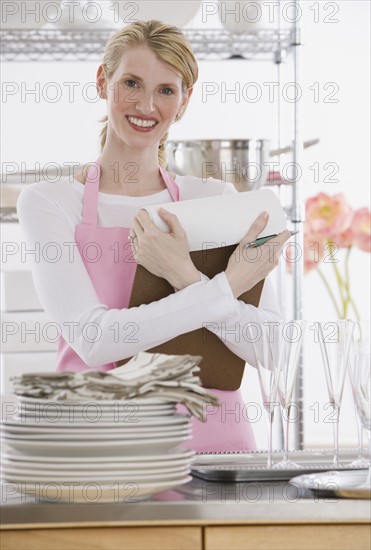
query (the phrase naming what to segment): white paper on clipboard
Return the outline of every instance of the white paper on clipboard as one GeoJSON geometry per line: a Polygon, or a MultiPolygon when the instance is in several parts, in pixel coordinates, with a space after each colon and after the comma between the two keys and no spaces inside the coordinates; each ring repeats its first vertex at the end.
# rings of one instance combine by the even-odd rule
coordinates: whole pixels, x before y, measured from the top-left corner
{"type": "Polygon", "coordinates": [[[177,216],[180,223],[186,232],[191,252],[201,250],[210,244],[214,247],[226,246],[239,243],[245,235],[254,221],[262,211],[266,211],[269,215],[269,220],[266,227],[259,237],[281,233],[286,227],[286,220],[284,212],[278,198],[271,189],[259,189],[261,190],[219,195],[162,204],[151,205],[144,207],[157,227],[162,230],[167,232],[168,228],[158,214],[158,210],[162,207],[177,216]]]}

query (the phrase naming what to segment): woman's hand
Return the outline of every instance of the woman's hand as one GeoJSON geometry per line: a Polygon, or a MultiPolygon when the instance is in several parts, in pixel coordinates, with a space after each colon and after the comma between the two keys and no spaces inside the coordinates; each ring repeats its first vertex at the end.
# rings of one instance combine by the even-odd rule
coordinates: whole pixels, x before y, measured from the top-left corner
{"type": "Polygon", "coordinates": [[[163,221],[168,225],[170,232],[167,233],[157,228],[145,210],[140,210],[133,221],[131,234],[132,240],[131,242],[133,254],[137,262],[155,275],[166,279],[176,290],[180,290],[193,283],[200,281],[200,274],[194,265],[190,257],[189,246],[185,232],[175,215],[161,208],[158,213],[163,221]]]}
{"type": "Polygon", "coordinates": [[[244,245],[257,239],[266,226],[268,222],[269,217],[267,213],[262,213],[254,222],[233,253],[230,258],[225,272],[235,298],[254,287],[257,283],[266,277],[278,264],[279,258],[284,244],[290,238],[291,234],[287,229],[266,243],[258,247],[252,248],[244,248],[244,245]]]}

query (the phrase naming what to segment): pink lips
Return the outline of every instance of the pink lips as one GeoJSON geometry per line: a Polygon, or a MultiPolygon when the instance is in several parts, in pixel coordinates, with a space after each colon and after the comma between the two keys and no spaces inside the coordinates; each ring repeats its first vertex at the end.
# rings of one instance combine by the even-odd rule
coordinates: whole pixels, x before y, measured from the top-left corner
{"type": "Polygon", "coordinates": [[[157,120],[151,117],[151,118],[134,117],[132,118],[137,118],[138,120],[149,121],[154,121],[157,123],[156,124],[150,127],[141,127],[137,126],[130,122],[129,117],[129,115],[126,117],[130,126],[137,131],[142,132],[149,132],[154,129],[158,122],[157,121],[157,120]]]}

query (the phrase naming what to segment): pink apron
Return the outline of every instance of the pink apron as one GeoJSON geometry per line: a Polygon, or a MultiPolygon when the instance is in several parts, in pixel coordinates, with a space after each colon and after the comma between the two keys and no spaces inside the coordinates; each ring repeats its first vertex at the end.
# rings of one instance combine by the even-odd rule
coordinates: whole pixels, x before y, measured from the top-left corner
{"type": "MultiPolygon", "coordinates": [[[[110,309],[123,309],[128,307],[137,264],[129,261],[118,261],[112,249],[114,243],[119,243],[118,248],[126,257],[130,256],[131,250],[130,243],[128,239],[130,228],[116,227],[102,227],[97,225],[97,212],[100,175],[100,157],[89,169],[84,189],[82,213],[82,223],[76,226],[74,236],[80,255],[92,281],[100,301],[110,309]]],[[[256,450],[255,442],[251,426],[247,418],[246,407],[241,395],[241,391],[229,392],[211,389],[219,397],[221,404],[220,408],[210,407],[206,408],[207,423],[202,423],[193,417],[193,439],[186,442],[185,447],[193,447],[196,451],[221,451],[256,450]]],[[[69,371],[80,372],[90,368],[61,336],[58,343],[57,356],[57,371],[69,371]]],[[[179,201],[179,188],[173,179],[160,167],[161,174],[173,201],[179,201]]],[[[96,370],[107,371],[116,367],[116,362],[95,367],[96,370]]],[[[179,404],[176,410],[186,413],[186,408],[179,404]]]]}

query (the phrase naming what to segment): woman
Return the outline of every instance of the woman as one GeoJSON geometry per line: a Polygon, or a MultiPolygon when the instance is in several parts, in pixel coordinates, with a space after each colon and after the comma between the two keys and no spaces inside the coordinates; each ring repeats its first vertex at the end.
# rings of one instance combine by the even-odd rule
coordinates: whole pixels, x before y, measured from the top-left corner
{"type": "MultiPolygon", "coordinates": [[[[205,321],[223,324],[226,330],[222,340],[235,354],[252,363],[251,349],[248,342],[232,333],[250,322],[277,320],[279,311],[270,282],[266,281],[258,309],[239,301],[238,297],[268,275],[275,265],[289,232],[285,231],[277,237],[274,258],[270,253],[269,246],[263,246],[260,261],[238,261],[238,254],[231,256],[226,270],[210,280],[196,269],[191,260],[186,236],[176,217],[163,210],[161,216],[170,228],[169,234],[158,230],[141,206],[235,192],[233,184],[211,179],[205,183],[198,178],[166,173],[165,143],[170,125],[183,116],[198,76],[197,64],[189,45],[179,29],[156,21],[134,23],[115,33],[107,43],[103,63],[97,71],[97,88],[101,98],[107,102],[108,113],[102,133],[100,157],[87,173],[80,172],[73,181],[41,182],[29,186],[19,197],[17,208],[27,246],[41,248],[40,260],[32,266],[35,285],[44,309],[61,331],[58,347],[58,370],[80,371],[90,368],[108,371],[120,361],[184,333],[201,328],[205,321]],[[177,292],[164,299],[134,308],[128,308],[136,261],[153,273],[168,280],[177,292]]],[[[220,410],[210,412],[205,425],[194,419],[194,438],[190,443],[197,451],[230,450],[255,450],[252,428],[242,414],[243,403],[240,392],[215,391],[222,403],[220,410]]],[[[239,246],[256,238],[266,226],[268,216],[260,215],[239,246]]]]}

